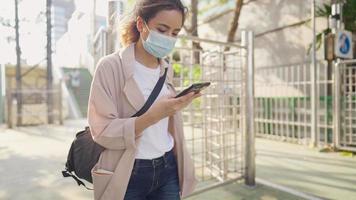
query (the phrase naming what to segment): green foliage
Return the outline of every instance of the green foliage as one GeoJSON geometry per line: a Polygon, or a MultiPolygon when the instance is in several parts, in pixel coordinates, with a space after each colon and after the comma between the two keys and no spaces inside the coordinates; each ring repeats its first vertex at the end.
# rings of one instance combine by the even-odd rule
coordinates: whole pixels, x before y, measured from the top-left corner
{"type": "MultiPolygon", "coordinates": [[[[343,8],[343,20],[345,25],[345,29],[354,32],[356,32],[356,0],[347,0],[343,8]]],[[[316,16],[319,17],[324,17],[328,18],[329,15],[331,15],[331,4],[323,4],[322,6],[316,9],[316,16]]]]}
{"type": "Polygon", "coordinates": [[[353,32],[356,32],[356,0],[347,0],[347,2],[344,7],[343,14],[345,25],[345,29],[349,30],[353,32]]]}
{"type": "MultiPolygon", "coordinates": [[[[350,31],[352,32],[356,32],[356,0],[347,0],[345,5],[344,3],[343,14],[343,20],[345,25],[345,29],[350,31]]],[[[328,4],[324,3],[323,5],[317,8],[316,9],[316,17],[323,17],[328,18],[331,13],[331,5],[329,2],[328,4]]],[[[331,32],[331,28],[326,28],[326,29],[316,35],[316,49],[320,49],[322,42],[322,35],[326,35],[331,32]]],[[[308,48],[308,55],[310,52],[312,47],[311,43],[308,48]]]]}
{"type": "MultiPolygon", "coordinates": [[[[188,73],[190,72],[190,66],[183,66],[183,65],[179,63],[175,63],[172,65],[174,73],[174,77],[178,77],[182,79],[183,79],[183,87],[187,87],[191,84],[194,83],[201,82],[201,72],[202,74],[201,66],[198,64],[193,65],[192,68],[191,73],[193,74],[188,73]],[[190,80],[190,75],[192,79],[190,80]]],[[[201,99],[199,98],[197,99],[196,99],[192,102],[192,106],[195,108],[199,108],[201,104],[201,99]]]]}
{"type": "Polygon", "coordinates": [[[172,65],[174,73],[174,77],[181,77],[179,78],[183,79],[183,86],[185,87],[190,85],[188,84],[199,82],[201,81],[201,66],[197,64],[196,64],[191,67],[193,67],[191,73],[193,74],[190,74],[190,67],[188,66],[183,66],[183,65],[179,63],[175,63],[172,65]],[[191,76],[191,81],[190,79],[191,76]]]}
{"type": "MultiPolygon", "coordinates": [[[[323,35],[326,35],[331,32],[331,29],[328,28],[324,30],[316,35],[316,49],[319,49],[321,46],[323,41],[322,38],[323,35]]],[[[309,54],[311,50],[312,46],[312,44],[309,44],[307,52],[309,54]]]]}
{"type": "Polygon", "coordinates": [[[331,13],[331,5],[329,4],[324,4],[321,6],[316,8],[315,15],[316,13],[316,17],[324,17],[328,18],[328,17],[331,13]]]}

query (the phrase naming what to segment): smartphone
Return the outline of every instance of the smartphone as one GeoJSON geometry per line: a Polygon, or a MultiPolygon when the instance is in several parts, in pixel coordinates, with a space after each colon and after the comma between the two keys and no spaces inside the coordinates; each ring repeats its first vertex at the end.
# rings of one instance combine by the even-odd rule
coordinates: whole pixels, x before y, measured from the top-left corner
{"type": "Polygon", "coordinates": [[[182,91],[177,95],[174,97],[177,98],[183,96],[193,91],[193,92],[197,93],[201,91],[210,85],[210,82],[204,82],[200,83],[195,83],[191,85],[191,86],[187,88],[182,91]]]}

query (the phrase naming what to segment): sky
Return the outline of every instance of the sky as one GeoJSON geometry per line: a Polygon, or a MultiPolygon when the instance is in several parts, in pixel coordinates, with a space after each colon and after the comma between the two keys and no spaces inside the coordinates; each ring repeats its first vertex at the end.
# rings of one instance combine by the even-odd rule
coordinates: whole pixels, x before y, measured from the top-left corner
{"type": "MultiPolygon", "coordinates": [[[[39,20],[37,16],[41,11],[45,13],[46,0],[22,0],[19,6],[19,18],[24,21],[20,22],[20,44],[22,53],[21,57],[26,60],[28,64],[33,65],[38,63],[45,58],[46,46],[46,23],[45,19],[39,20]]],[[[0,63],[15,63],[16,59],[15,46],[15,28],[5,27],[0,25],[0,63]],[[6,38],[13,37],[13,40],[9,42],[6,38]]],[[[0,17],[6,19],[10,20],[11,25],[14,26],[15,22],[14,21],[15,11],[14,0],[1,0],[0,13],[0,17]]],[[[74,0],[77,9],[83,12],[87,13],[92,11],[92,1],[88,0],[74,0]]],[[[97,7],[96,11],[97,15],[105,16],[107,9],[107,0],[97,0],[97,7]]]]}

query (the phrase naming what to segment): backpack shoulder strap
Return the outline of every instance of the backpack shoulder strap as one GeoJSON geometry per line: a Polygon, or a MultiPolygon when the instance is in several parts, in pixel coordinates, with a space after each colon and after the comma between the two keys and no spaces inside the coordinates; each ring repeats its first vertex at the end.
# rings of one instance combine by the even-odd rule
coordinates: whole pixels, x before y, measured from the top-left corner
{"type": "Polygon", "coordinates": [[[165,70],[164,74],[160,77],[156,84],[154,88],[144,105],[137,113],[132,116],[133,117],[139,116],[145,113],[151,106],[158,96],[164,84],[166,78],[168,67],[166,67],[165,70]]]}

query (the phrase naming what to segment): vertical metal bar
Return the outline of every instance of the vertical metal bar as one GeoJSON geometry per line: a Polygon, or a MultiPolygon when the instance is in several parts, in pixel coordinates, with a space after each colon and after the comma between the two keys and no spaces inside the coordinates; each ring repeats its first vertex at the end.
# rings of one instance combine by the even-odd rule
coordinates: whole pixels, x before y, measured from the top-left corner
{"type": "Polygon", "coordinates": [[[122,4],[120,0],[109,0],[108,3],[108,12],[107,21],[108,27],[107,46],[106,44],[107,48],[106,54],[107,52],[108,54],[112,53],[116,50],[119,43],[118,41],[118,37],[117,25],[119,16],[121,13],[121,8],[122,4]]]}
{"type": "Polygon", "coordinates": [[[345,130],[342,135],[346,136],[345,137],[345,139],[343,141],[343,145],[345,146],[350,144],[350,138],[352,134],[352,124],[350,118],[351,120],[352,114],[352,106],[351,108],[352,96],[349,94],[352,93],[351,75],[351,70],[349,67],[345,67],[344,78],[343,85],[347,87],[346,88],[344,94],[345,98],[344,102],[344,107],[346,111],[344,115],[345,116],[343,120],[346,126],[344,128],[345,130]]]}
{"type": "MultiPolygon", "coordinates": [[[[301,123],[302,119],[301,121],[301,97],[297,96],[296,104],[297,108],[296,107],[297,117],[297,124],[298,122],[297,129],[297,138],[296,140],[299,144],[300,139],[301,127],[302,126],[301,123]]],[[[298,82],[296,87],[299,92],[302,88],[301,70],[302,69],[301,66],[298,65],[297,68],[297,82],[298,82]]]]}
{"type": "Polygon", "coordinates": [[[340,138],[340,126],[341,128],[340,117],[341,100],[340,81],[341,81],[340,78],[341,73],[340,72],[340,63],[338,62],[335,63],[334,72],[334,106],[333,113],[334,119],[333,117],[334,125],[334,148],[338,148],[340,144],[339,140],[340,138]]]}
{"type": "Polygon", "coordinates": [[[62,88],[63,82],[64,81],[60,80],[58,88],[58,107],[59,117],[59,121],[60,125],[63,125],[63,111],[62,96],[62,88]]]}
{"type": "MultiPolygon", "coordinates": [[[[207,155],[206,156],[207,148],[207,113],[208,115],[207,109],[203,109],[203,108],[207,108],[208,104],[207,103],[207,99],[206,95],[203,95],[202,98],[201,102],[202,114],[202,137],[202,148],[203,146],[202,155],[202,180],[204,180],[205,176],[206,167],[206,163],[207,155]]],[[[204,65],[204,60],[202,57],[204,56],[200,56],[201,70],[201,77],[202,81],[206,81],[205,74],[208,73],[204,70],[207,70],[205,66],[204,65]]],[[[209,88],[207,88],[207,93],[209,93],[209,88]]],[[[210,111],[210,106],[209,109],[210,111]]]]}
{"type": "Polygon", "coordinates": [[[312,50],[312,65],[310,69],[311,77],[311,146],[316,148],[317,144],[317,115],[316,100],[317,96],[316,89],[316,39],[315,35],[316,31],[315,18],[315,0],[312,0],[312,5],[311,9],[312,15],[312,20],[313,34],[312,39],[313,37],[312,50]]]}
{"type": "MultiPolygon", "coordinates": [[[[285,105],[284,118],[285,119],[286,119],[285,127],[287,135],[287,141],[291,141],[292,137],[291,136],[291,129],[290,131],[291,123],[292,123],[290,119],[290,114],[289,110],[290,98],[291,94],[289,94],[284,100],[285,105]]],[[[291,70],[291,66],[287,66],[289,67],[285,68],[285,74],[287,82],[287,88],[289,88],[293,87],[292,81],[291,80],[288,75],[291,73],[290,68],[291,70]]]]}
{"type": "Polygon", "coordinates": [[[4,66],[0,64],[0,124],[2,124],[4,120],[4,105],[5,89],[5,70],[4,66]]]}
{"type": "Polygon", "coordinates": [[[246,98],[245,96],[246,102],[246,110],[245,114],[247,115],[246,118],[246,171],[245,184],[251,186],[255,186],[255,144],[254,121],[254,39],[254,35],[252,31],[247,31],[247,59],[246,80],[246,98]]]}

